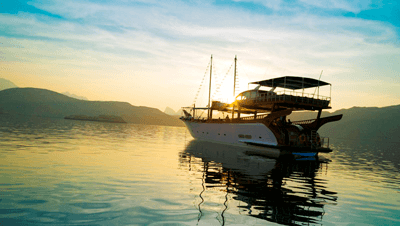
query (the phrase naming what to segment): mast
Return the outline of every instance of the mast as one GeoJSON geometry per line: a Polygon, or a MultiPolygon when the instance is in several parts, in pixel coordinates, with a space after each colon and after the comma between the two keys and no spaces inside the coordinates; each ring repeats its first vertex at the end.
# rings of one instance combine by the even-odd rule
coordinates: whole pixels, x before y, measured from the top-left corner
{"type": "MultiPolygon", "coordinates": [[[[233,94],[233,98],[235,98],[236,81],[236,75],[237,59],[237,55],[235,55],[235,60],[234,58],[235,63],[234,72],[234,81],[233,94]]],[[[232,119],[234,119],[234,109],[235,111],[234,101],[232,104],[232,119]]]]}
{"type": "Polygon", "coordinates": [[[234,58],[235,63],[234,72],[234,86],[233,93],[233,97],[235,97],[236,83],[236,73],[237,59],[237,55],[235,55],[235,60],[234,58]]]}
{"type": "Polygon", "coordinates": [[[212,70],[212,55],[211,55],[210,70],[210,76],[209,87],[209,91],[208,106],[208,117],[207,119],[211,118],[210,117],[210,107],[211,109],[210,103],[211,87],[212,70]]]}

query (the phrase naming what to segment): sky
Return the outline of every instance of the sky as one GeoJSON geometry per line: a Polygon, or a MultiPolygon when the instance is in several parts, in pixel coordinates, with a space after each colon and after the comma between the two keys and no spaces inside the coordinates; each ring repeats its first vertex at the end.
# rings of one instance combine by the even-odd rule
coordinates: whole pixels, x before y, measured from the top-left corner
{"type": "Polygon", "coordinates": [[[206,105],[208,95],[208,65],[213,54],[213,72],[212,95],[215,99],[233,96],[233,58],[237,55],[237,93],[247,89],[250,82],[284,76],[304,76],[322,80],[332,84],[332,91],[325,94],[332,97],[332,111],[355,106],[380,107],[400,104],[400,1],[336,0],[321,1],[313,0],[278,0],[274,1],[254,0],[191,0],[187,1],[119,0],[66,0],[62,1],[48,0],[0,0],[0,77],[11,81],[20,87],[33,87],[47,89],[62,93],[67,92],[93,100],[124,101],[136,106],[156,107],[162,111],[168,106],[177,111],[180,107],[192,105],[196,98],[196,106],[206,105]],[[214,90],[220,86],[219,92],[214,90]]]}

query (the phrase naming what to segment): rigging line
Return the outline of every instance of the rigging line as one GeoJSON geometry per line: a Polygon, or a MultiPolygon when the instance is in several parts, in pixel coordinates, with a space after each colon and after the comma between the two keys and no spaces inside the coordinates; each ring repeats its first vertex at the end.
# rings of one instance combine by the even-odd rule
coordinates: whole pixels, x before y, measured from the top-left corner
{"type": "MultiPolygon", "coordinates": [[[[194,101],[195,104],[196,102],[196,101],[200,93],[201,89],[203,85],[204,84],[202,84],[201,84],[197,93],[196,94],[194,101]]],[[[202,80],[202,83],[205,81],[203,80],[202,80]]]]}
{"type": "Polygon", "coordinates": [[[207,74],[207,70],[208,71],[210,67],[211,61],[210,61],[207,67],[202,80],[199,88],[195,96],[193,103],[194,104],[196,103],[197,99],[203,85],[205,78],[207,74]]]}
{"type": "MultiPolygon", "coordinates": [[[[245,84],[247,80],[248,83],[250,79],[245,70],[245,68],[239,66],[239,62],[236,68],[236,78],[235,95],[236,95],[242,91],[245,91],[246,89],[245,84]],[[239,73],[239,70],[237,69],[243,70],[243,74],[239,73]],[[242,82],[242,85],[240,85],[240,82],[242,82]]],[[[250,88],[248,87],[247,87],[248,89],[250,88]]]]}
{"type": "MultiPolygon", "coordinates": [[[[318,81],[318,85],[315,89],[313,96],[314,98],[315,94],[315,93],[318,87],[318,89],[319,92],[319,83],[323,72],[323,69],[320,74],[319,80],[318,81]]],[[[318,94],[319,94],[320,93],[318,93],[318,94]]]]}
{"type": "MultiPolygon", "coordinates": [[[[245,80],[243,81],[245,81],[249,82],[250,80],[248,75],[246,71],[243,69],[244,71],[244,76],[241,78],[245,80]]],[[[264,76],[266,77],[266,72],[264,76]]],[[[249,88],[249,83],[248,85],[248,90],[249,88]]]]}
{"type": "Polygon", "coordinates": [[[215,72],[215,84],[216,90],[215,88],[213,95],[211,96],[213,96],[217,93],[217,89],[221,86],[227,75],[232,67],[233,63],[230,67],[224,77],[221,76],[222,72],[220,75],[218,72],[216,68],[215,69],[215,64],[213,60],[213,76],[215,72]]]}
{"type": "Polygon", "coordinates": [[[200,118],[204,112],[203,110],[200,115],[200,117],[199,115],[197,119],[201,119],[200,118]]]}
{"type": "Polygon", "coordinates": [[[216,65],[215,63],[215,59],[213,59],[212,66],[213,71],[212,74],[214,83],[216,84],[219,78],[217,70],[215,66],[216,65]]]}
{"type": "MultiPolygon", "coordinates": [[[[213,95],[211,96],[214,96],[217,91],[218,87],[218,85],[220,86],[224,79],[226,75],[223,78],[220,73],[219,74],[215,66],[215,64],[213,61],[213,75],[216,75],[214,76],[215,78],[215,84],[216,90],[215,88],[213,95]]],[[[229,69],[228,72],[229,74],[229,69]]]]}
{"type": "Polygon", "coordinates": [[[233,62],[225,75],[219,84],[217,84],[216,89],[214,92],[214,95],[213,93],[212,98],[216,98],[214,97],[219,93],[221,86],[225,80],[225,79],[229,73],[232,67],[233,67],[233,62]]]}

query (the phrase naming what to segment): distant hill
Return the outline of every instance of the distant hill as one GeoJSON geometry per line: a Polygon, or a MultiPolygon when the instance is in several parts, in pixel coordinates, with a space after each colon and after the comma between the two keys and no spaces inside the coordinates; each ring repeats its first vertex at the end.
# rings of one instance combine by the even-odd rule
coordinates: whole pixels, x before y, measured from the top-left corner
{"type": "Polygon", "coordinates": [[[182,115],[182,109],[180,109],[176,112],[171,108],[170,107],[166,107],[166,110],[165,108],[164,113],[169,114],[167,115],[180,116],[182,115]]]}
{"type": "Polygon", "coordinates": [[[176,113],[174,110],[169,107],[165,107],[167,108],[164,110],[164,114],[165,113],[169,115],[175,115],[176,113]]]}
{"type": "MultiPolygon", "coordinates": [[[[400,141],[400,105],[394,105],[396,106],[391,106],[379,108],[375,107],[355,107],[348,109],[342,109],[331,113],[323,111],[322,116],[329,116],[343,114],[343,118],[339,121],[326,124],[322,126],[318,132],[323,136],[326,136],[334,138],[355,139],[359,139],[383,141],[391,141],[396,142],[400,141]]],[[[317,112],[294,112],[288,118],[294,121],[305,119],[317,118],[317,112]]]]}
{"type": "Polygon", "coordinates": [[[77,99],[84,100],[89,100],[87,98],[83,96],[79,96],[74,94],[72,94],[68,92],[64,92],[61,94],[63,94],[70,97],[77,99]]]}
{"type": "Polygon", "coordinates": [[[0,78],[0,91],[3,90],[11,88],[16,88],[17,86],[12,82],[6,79],[2,78],[0,78]]]}
{"type": "Polygon", "coordinates": [[[122,117],[127,122],[131,123],[156,125],[179,126],[183,126],[183,123],[177,118],[168,115],[155,108],[134,106],[126,102],[106,101],[88,101],[76,99],[50,90],[34,88],[13,88],[0,91],[0,112],[13,114],[34,115],[45,117],[63,118],[70,115],[85,115],[89,116],[108,115],[113,115],[122,117]]]}
{"type": "Polygon", "coordinates": [[[183,111],[184,110],[180,109],[176,112],[176,115],[181,116],[183,115],[183,111]]]}

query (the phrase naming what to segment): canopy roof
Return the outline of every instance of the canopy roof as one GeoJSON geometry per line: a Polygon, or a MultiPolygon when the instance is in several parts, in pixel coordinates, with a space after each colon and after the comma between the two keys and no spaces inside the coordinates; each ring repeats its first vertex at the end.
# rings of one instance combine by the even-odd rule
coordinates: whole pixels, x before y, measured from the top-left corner
{"type": "Polygon", "coordinates": [[[294,90],[299,89],[316,87],[321,86],[330,85],[330,83],[310,78],[302,77],[289,76],[285,76],[283,77],[275,78],[267,80],[265,80],[254,82],[248,83],[251,84],[258,84],[262,86],[273,87],[277,87],[290,89],[294,90]]]}

